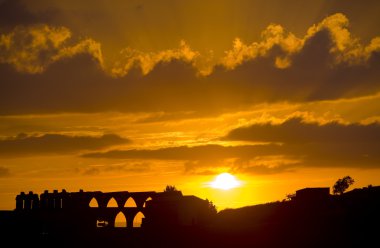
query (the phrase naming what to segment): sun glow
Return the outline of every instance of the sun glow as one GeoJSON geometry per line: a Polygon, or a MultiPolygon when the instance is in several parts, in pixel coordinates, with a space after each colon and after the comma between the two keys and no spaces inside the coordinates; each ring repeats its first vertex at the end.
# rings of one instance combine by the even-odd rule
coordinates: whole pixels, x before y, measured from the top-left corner
{"type": "Polygon", "coordinates": [[[210,184],[211,187],[214,188],[218,189],[227,190],[238,187],[241,185],[241,181],[240,183],[234,176],[229,173],[221,173],[223,174],[219,174],[210,184]]]}

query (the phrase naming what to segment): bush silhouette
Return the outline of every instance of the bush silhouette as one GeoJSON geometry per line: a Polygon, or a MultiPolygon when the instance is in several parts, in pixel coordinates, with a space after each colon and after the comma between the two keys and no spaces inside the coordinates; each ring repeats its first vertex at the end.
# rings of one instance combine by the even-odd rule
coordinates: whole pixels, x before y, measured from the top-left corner
{"type": "Polygon", "coordinates": [[[173,185],[167,185],[165,189],[164,188],[164,192],[171,192],[178,191],[176,187],[173,185]]]}

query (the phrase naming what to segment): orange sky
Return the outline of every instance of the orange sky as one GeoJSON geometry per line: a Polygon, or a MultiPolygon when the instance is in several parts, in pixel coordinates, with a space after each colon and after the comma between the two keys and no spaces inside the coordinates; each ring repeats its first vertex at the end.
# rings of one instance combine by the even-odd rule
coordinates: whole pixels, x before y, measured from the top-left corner
{"type": "Polygon", "coordinates": [[[0,0],[0,209],[14,209],[14,197],[20,192],[32,190],[39,193],[46,189],[122,191],[162,191],[168,183],[184,192],[212,200],[219,210],[285,199],[286,195],[304,187],[331,187],[338,178],[349,175],[355,179],[355,187],[380,184],[380,28],[380,3],[373,1],[338,0],[286,1],[279,0],[163,1],[97,1],[0,0]],[[221,172],[231,172],[243,183],[240,187],[226,191],[210,188],[207,184],[221,172]]]}

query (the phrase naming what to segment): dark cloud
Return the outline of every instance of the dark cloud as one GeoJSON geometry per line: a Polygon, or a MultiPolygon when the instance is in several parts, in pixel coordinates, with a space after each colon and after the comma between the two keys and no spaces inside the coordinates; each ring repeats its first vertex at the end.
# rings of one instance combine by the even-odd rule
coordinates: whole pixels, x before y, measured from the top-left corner
{"type": "Polygon", "coordinates": [[[85,150],[94,150],[130,142],[129,140],[113,134],[107,134],[99,137],[85,136],[72,136],[57,134],[45,134],[40,136],[36,136],[23,134],[19,134],[18,136],[0,140],[0,157],[29,156],[45,154],[61,154],[77,152],[85,150]]]}
{"type": "Polygon", "coordinates": [[[283,173],[290,172],[294,172],[297,168],[301,167],[297,164],[291,165],[278,165],[274,167],[270,167],[268,166],[251,164],[250,166],[248,162],[248,166],[237,165],[233,167],[232,166],[231,172],[234,173],[236,172],[240,173],[244,173],[258,175],[269,175],[283,173]]]}
{"type": "Polygon", "coordinates": [[[378,79],[380,75],[380,62],[378,53],[373,53],[369,64],[364,64],[350,65],[346,63],[338,64],[334,64],[335,56],[329,51],[333,46],[331,34],[328,30],[323,29],[307,40],[301,51],[292,56],[292,65],[284,69],[280,69],[273,66],[276,57],[282,57],[284,53],[280,47],[275,46],[268,55],[267,57],[250,60],[232,70],[226,72],[223,67],[218,67],[214,73],[209,77],[210,81],[217,82],[221,85],[230,86],[229,90],[235,93],[235,97],[248,102],[265,102],[284,101],[299,102],[345,98],[373,94],[379,90],[378,79]]]}
{"type": "Polygon", "coordinates": [[[307,123],[297,117],[276,125],[272,124],[257,124],[246,127],[237,128],[229,132],[223,139],[228,140],[260,141],[269,142],[282,142],[281,150],[278,156],[282,154],[301,161],[297,163],[304,166],[319,167],[344,167],[367,168],[379,168],[380,156],[377,149],[380,145],[380,123],[374,123],[366,125],[355,123],[346,125],[334,122],[324,124],[312,123],[307,123]]]}
{"type": "MultiPolygon", "coordinates": [[[[191,65],[180,62],[158,65],[154,71],[146,76],[142,76],[138,69],[132,71],[126,76],[122,78],[112,78],[100,69],[99,64],[87,55],[80,55],[70,59],[65,59],[53,64],[44,74],[19,74],[8,65],[0,65],[0,71],[4,78],[0,85],[0,114],[9,114],[41,113],[64,112],[93,112],[114,110],[119,111],[160,111],[164,110],[181,111],[188,109],[199,109],[204,102],[204,96],[197,91],[208,85],[201,86],[200,80],[195,76],[195,72],[191,65]]],[[[202,93],[211,95],[211,88],[202,93]]]]}
{"type": "Polygon", "coordinates": [[[138,68],[131,69],[127,75],[119,78],[112,77],[104,72],[98,60],[84,52],[73,57],[62,59],[52,64],[42,74],[29,74],[17,72],[10,64],[0,64],[0,71],[2,78],[0,85],[0,115],[17,114],[71,112],[97,112],[101,111],[144,112],[214,112],[257,103],[283,101],[299,102],[354,97],[373,94],[379,91],[380,63],[380,55],[376,52],[371,53],[367,63],[353,64],[346,63],[334,64],[336,58],[330,51],[333,42],[329,31],[322,29],[307,40],[302,50],[292,57],[292,65],[282,70],[274,66],[274,61],[285,54],[280,47],[274,46],[266,56],[246,61],[232,70],[227,70],[222,66],[216,67],[210,76],[198,76],[195,68],[189,63],[178,60],[158,63],[151,72],[143,76],[138,68]]]}
{"type": "Polygon", "coordinates": [[[243,173],[259,175],[266,175],[282,173],[289,172],[294,172],[298,168],[302,166],[299,161],[280,161],[286,159],[285,157],[281,157],[276,159],[269,157],[264,159],[264,161],[251,160],[237,159],[231,167],[231,171],[232,173],[236,172],[243,173]]]}
{"type": "Polygon", "coordinates": [[[218,168],[219,170],[220,165],[224,164],[224,161],[220,159],[216,159],[212,160],[191,160],[184,162],[184,171],[186,174],[205,175],[214,175],[219,173],[218,168]]]}
{"type": "Polygon", "coordinates": [[[277,145],[235,146],[229,146],[227,147],[219,145],[205,145],[203,146],[198,146],[190,147],[186,146],[163,148],[155,150],[113,150],[106,152],[97,152],[84,154],[83,157],[103,158],[126,159],[141,159],[174,160],[208,160],[208,161],[239,157],[240,158],[249,158],[258,154],[264,155],[265,154],[272,154],[277,145]]]}
{"type": "Polygon", "coordinates": [[[8,168],[1,166],[0,167],[0,178],[5,177],[6,177],[10,176],[10,172],[9,168],[8,168]]]}
{"type": "Polygon", "coordinates": [[[246,127],[240,127],[229,132],[223,139],[226,140],[257,141],[272,142],[282,142],[286,144],[293,143],[376,143],[376,144],[380,142],[380,123],[374,123],[366,125],[355,123],[345,125],[337,122],[330,122],[325,124],[311,123],[304,122],[302,118],[291,118],[280,124],[275,125],[270,123],[256,124],[246,127]]]}

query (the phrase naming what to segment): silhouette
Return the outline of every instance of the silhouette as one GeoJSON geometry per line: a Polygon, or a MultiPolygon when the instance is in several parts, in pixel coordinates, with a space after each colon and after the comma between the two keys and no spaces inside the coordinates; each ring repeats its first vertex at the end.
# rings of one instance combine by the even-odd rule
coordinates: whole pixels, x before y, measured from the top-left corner
{"type": "Polygon", "coordinates": [[[293,199],[299,202],[306,203],[314,203],[318,201],[326,201],[329,197],[330,196],[329,192],[329,188],[305,188],[303,189],[297,190],[295,195],[293,199]]]}
{"type": "Polygon", "coordinates": [[[169,192],[178,191],[174,185],[167,185],[164,191],[165,192],[169,192]]]}
{"type": "Polygon", "coordinates": [[[378,224],[380,220],[380,186],[371,186],[357,189],[338,195],[330,195],[329,188],[305,188],[296,191],[288,201],[280,201],[234,209],[227,209],[217,212],[213,201],[204,200],[192,195],[187,196],[176,190],[160,192],[149,191],[145,192],[103,192],[99,191],[87,192],[46,191],[39,195],[32,192],[26,194],[22,192],[16,196],[16,208],[12,211],[0,211],[0,232],[3,242],[16,247],[27,246],[50,247],[219,247],[366,247],[375,242],[379,231],[378,224]],[[135,203],[130,206],[127,202],[135,203]]]}
{"type": "MultiPolygon", "coordinates": [[[[203,200],[195,196],[185,196],[173,186],[169,190],[162,192],[149,191],[145,192],[130,192],[126,191],[116,192],[103,192],[99,191],[89,192],[81,191],[77,192],[57,191],[50,192],[46,190],[40,195],[30,192],[26,194],[22,192],[16,196],[16,207],[14,211],[1,211],[0,224],[2,233],[7,233],[7,237],[22,236],[28,236],[31,243],[45,240],[49,245],[57,240],[63,239],[74,241],[80,240],[96,246],[100,243],[94,241],[94,235],[107,236],[121,235],[120,230],[126,234],[125,239],[138,240],[143,228],[144,233],[159,234],[163,229],[168,231],[180,228],[197,227],[210,223],[210,218],[217,213],[209,208],[210,204],[209,200],[203,200]]],[[[23,244],[24,240],[14,240],[23,244]]]]}
{"type": "Polygon", "coordinates": [[[348,188],[348,187],[354,183],[354,178],[353,180],[350,176],[346,176],[341,179],[338,179],[336,183],[334,184],[333,189],[333,193],[336,194],[343,194],[348,188]]]}

